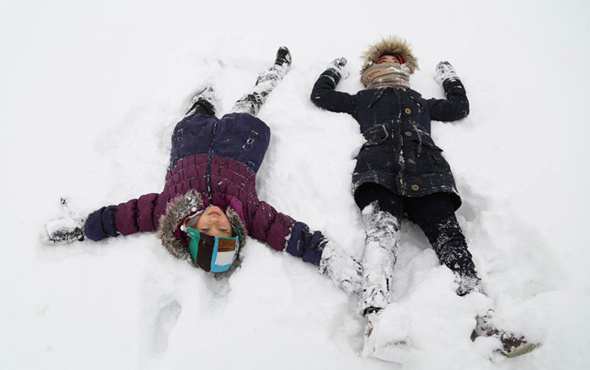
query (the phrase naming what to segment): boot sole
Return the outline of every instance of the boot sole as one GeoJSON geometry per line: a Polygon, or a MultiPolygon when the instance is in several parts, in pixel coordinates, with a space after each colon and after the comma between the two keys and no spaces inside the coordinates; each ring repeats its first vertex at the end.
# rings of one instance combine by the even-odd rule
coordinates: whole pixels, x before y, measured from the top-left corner
{"type": "Polygon", "coordinates": [[[508,353],[503,351],[502,352],[506,357],[511,358],[526,354],[532,351],[541,345],[537,343],[528,343],[508,353]]]}

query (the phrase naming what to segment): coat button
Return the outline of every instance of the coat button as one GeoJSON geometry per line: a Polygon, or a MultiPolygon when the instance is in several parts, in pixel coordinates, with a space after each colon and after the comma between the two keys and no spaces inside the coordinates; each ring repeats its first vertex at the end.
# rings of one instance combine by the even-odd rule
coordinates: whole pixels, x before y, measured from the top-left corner
{"type": "Polygon", "coordinates": [[[408,163],[413,164],[415,164],[415,161],[413,159],[409,159],[408,162],[408,163]]]}
{"type": "Polygon", "coordinates": [[[411,137],[412,136],[412,132],[408,131],[406,131],[405,134],[407,137],[411,137]]]}
{"type": "Polygon", "coordinates": [[[419,190],[420,187],[417,185],[415,184],[411,186],[411,188],[414,192],[415,191],[419,190]]]}
{"type": "Polygon", "coordinates": [[[410,114],[412,113],[411,109],[409,108],[405,108],[405,113],[409,115],[410,114]]]}

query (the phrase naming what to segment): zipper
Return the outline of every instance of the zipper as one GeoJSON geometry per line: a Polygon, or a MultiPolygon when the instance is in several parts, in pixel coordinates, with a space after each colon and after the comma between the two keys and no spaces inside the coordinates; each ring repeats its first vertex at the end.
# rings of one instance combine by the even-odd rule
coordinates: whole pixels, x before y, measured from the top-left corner
{"type": "Polygon", "coordinates": [[[213,198],[211,186],[211,173],[213,153],[213,148],[215,141],[215,136],[217,127],[219,120],[217,120],[213,126],[208,153],[207,164],[206,177],[207,195],[209,202],[209,204],[213,204],[213,198]]]}

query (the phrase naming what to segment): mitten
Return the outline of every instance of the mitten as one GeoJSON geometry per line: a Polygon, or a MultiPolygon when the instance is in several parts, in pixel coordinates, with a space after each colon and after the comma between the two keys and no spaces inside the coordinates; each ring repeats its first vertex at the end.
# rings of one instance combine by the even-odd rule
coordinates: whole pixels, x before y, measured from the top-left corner
{"type": "Polygon", "coordinates": [[[64,209],[68,214],[67,216],[50,221],[45,227],[45,230],[42,232],[41,239],[44,244],[64,244],[76,241],[83,241],[85,236],[84,233],[83,228],[85,220],[68,208],[66,200],[62,198],[61,203],[64,209]]]}
{"type": "Polygon", "coordinates": [[[345,67],[347,63],[347,62],[346,58],[342,57],[343,58],[337,58],[330,63],[326,68],[332,70],[336,73],[343,79],[347,78],[349,76],[349,72],[348,71],[345,67]]]}
{"type": "Polygon", "coordinates": [[[437,64],[436,69],[436,74],[435,79],[441,84],[447,80],[460,80],[456,73],[454,67],[447,61],[442,61],[437,64]]]}
{"type": "Polygon", "coordinates": [[[335,284],[344,290],[348,294],[360,291],[362,277],[362,265],[346,253],[334,243],[329,240],[324,247],[320,263],[320,272],[328,274],[335,284]]]}

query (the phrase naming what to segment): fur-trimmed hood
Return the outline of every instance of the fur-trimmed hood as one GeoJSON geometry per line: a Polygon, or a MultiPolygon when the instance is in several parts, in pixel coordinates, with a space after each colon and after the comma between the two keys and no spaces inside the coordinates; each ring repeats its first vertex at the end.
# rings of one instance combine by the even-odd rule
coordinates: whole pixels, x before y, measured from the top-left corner
{"type": "Polygon", "coordinates": [[[370,46],[366,52],[362,55],[364,63],[361,72],[362,73],[368,68],[377,63],[379,57],[386,53],[391,53],[396,55],[400,55],[411,75],[419,68],[417,58],[413,55],[411,45],[404,40],[396,36],[389,36],[391,37],[384,38],[380,41],[370,46]]]}
{"type": "MultiPolygon", "coordinates": [[[[186,259],[193,262],[188,248],[189,240],[187,234],[179,228],[187,217],[205,208],[201,195],[198,191],[191,189],[186,193],[177,196],[168,203],[165,214],[160,219],[157,235],[166,249],[173,255],[180,259],[186,259]]],[[[240,245],[240,251],[245,243],[248,232],[240,215],[233,208],[229,207],[225,211],[231,224],[239,230],[244,237],[240,245]]]]}

